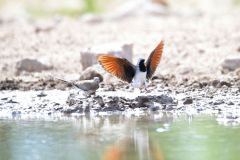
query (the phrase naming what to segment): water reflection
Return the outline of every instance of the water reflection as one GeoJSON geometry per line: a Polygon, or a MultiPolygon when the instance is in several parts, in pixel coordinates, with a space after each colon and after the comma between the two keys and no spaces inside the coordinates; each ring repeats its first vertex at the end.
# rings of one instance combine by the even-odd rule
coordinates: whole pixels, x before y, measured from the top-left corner
{"type": "Polygon", "coordinates": [[[170,124],[173,120],[173,115],[170,113],[146,114],[139,117],[127,117],[123,115],[114,115],[106,117],[107,116],[87,117],[82,117],[77,120],[75,125],[81,128],[79,133],[76,138],[82,141],[82,139],[91,139],[90,143],[94,143],[95,146],[103,147],[101,145],[102,142],[110,142],[110,144],[106,144],[105,150],[103,150],[103,160],[163,160],[163,155],[160,149],[160,145],[153,142],[155,141],[151,139],[149,135],[149,123],[153,122],[153,121],[165,124],[170,124]]]}
{"type": "Polygon", "coordinates": [[[35,118],[30,118],[26,119],[22,117],[16,117],[12,119],[0,119],[0,159],[56,159],[63,160],[67,159],[80,160],[93,160],[97,159],[108,160],[126,160],[130,159],[147,160],[161,160],[165,159],[172,160],[178,159],[179,160],[192,159],[196,160],[207,159],[211,160],[224,158],[225,159],[237,160],[240,155],[240,141],[239,136],[240,130],[239,126],[232,127],[228,127],[218,124],[214,116],[194,116],[191,120],[185,115],[158,112],[150,113],[147,112],[140,115],[105,115],[91,116],[91,115],[76,117],[49,117],[49,119],[35,118]],[[194,155],[194,158],[189,158],[189,155],[194,155]]]}
{"type": "Polygon", "coordinates": [[[103,160],[164,160],[163,155],[161,150],[160,149],[159,145],[155,144],[152,139],[151,141],[149,135],[148,130],[135,130],[133,134],[127,138],[120,140],[115,144],[107,148],[103,155],[103,160]]]}
{"type": "Polygon", "coordinates": [[[0,154],[2,159],[6,159],[6,160],[11,158],[11,145],[10,138],[9,138],[11,135],[11,126],[9,126],[5,124],[0,123],[0,137],[1,135],[0,142],[0,153],[3,152],[6,154],[0,154]]]}

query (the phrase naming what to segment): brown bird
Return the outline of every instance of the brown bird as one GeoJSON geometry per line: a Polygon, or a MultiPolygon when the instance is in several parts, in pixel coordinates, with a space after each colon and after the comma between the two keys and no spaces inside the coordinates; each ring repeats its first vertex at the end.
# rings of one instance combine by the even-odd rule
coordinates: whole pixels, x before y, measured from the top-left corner
{"type": "Polygon", "coordinates": [[[94,77],[94,79],[90,80],[84,80],[77,82],[79,83],[70,82],[59,78],[55,78],[62,81],[75,87],[83,91],[89,95],[94,94],[99,87],[100,80],[99,77],[94,77]]]}
{"type": "Polygon", "coordinates": [[[103,55],[98,55],[97,59],[104,69],[108,72],[122,80],[132,84],[135,88],[139,88],[145,85],[146,87],[146,80],[150,80],[156,70],[162,56],[162,55],[164,44],[162,40],[157,46],[151,53],[148,58],[146,62],[145,63],[145,59],[140,58],[136,66],[134,65],[126,59],[113,56],[105,54],[103,55]]]}

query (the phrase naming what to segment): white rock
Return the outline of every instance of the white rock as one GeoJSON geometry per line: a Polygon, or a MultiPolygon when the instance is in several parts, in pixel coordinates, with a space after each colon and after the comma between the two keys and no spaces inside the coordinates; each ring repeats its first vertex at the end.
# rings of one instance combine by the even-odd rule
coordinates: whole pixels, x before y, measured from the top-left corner
{"type": "Polygon", "coordinates": [[[116,56],[125,58],[129,60],[130,61],[132,61],[133,55],[133,44],[131,43],[120,44],[118,43],[111,43],[102,45],[98,46],[95,46],[86,50],[81,52],[80,55],[80,60],[82,65],[82,69],[86,69],[87,67],[92,66],[92,65],[97,63],[96,56],[100,54],[110,54],[116,56]]]}

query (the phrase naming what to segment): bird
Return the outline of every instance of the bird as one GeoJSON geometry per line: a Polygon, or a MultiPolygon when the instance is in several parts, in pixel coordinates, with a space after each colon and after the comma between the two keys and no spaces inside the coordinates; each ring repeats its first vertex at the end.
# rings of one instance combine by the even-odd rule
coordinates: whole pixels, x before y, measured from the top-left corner
{"type": "Polygon", "coordinates": [[[147,83],[147,81],[151,79],[154,74],[161,59],[164,45],[164,43],[162,39],[159,44],[157,46],[150,54],[147,60],[140,58],[139,59],[136,65],[133,65],[131,62],[124,58],[117,57],[107,54],[101,54],[97,56],[97,59],[100,64],[103,68],[103,69],[119,79],[128,83],[131,83],[134,88],[137,88],[146,87],[147,83]]]}
{"type": "Polygon", "coordinates": [[[100,80],[99,77],[95,77],[91,80],[82,80],[76,83],[68,81],[58,78],[57,79],[62,81],[75,87],[85,92],[86,94],[87,92],[87,95],[95,94],[96,91],[99,87],[100,80]]]}

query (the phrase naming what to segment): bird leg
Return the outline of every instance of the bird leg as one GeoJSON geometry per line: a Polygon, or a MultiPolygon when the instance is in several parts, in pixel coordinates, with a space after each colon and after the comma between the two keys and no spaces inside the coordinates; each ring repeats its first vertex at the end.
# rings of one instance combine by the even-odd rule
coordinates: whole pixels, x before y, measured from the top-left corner
{"type": "Polygon", "coordinates": [[[146,80],[144,83],[144,84],[143,88],[146,93],[150,90],[147,90],[148,84],[148,82],[150,81],[146,80]]]}

